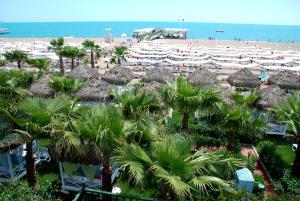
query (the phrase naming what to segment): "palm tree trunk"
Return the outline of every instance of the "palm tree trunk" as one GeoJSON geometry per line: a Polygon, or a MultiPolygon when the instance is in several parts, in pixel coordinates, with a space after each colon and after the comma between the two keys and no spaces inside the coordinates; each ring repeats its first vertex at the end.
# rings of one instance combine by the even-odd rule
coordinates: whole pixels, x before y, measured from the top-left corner
{"type": "Polygon", "coordinates": [[[71,69],[74,69],[75,65],[74,58],[72,58],[71,61],[71,69]]]}
{"type": "Polygon", "coordinates": [[[18,59],[17,64],[19,69],[21,69],[21,61],[19,60],[18,59]]]}
{"type": "Polygon", "coordinates": [[[64,68],[63,63],[63,59],[61,55],[59,55],[60,68],[60,72],[64,74],[64,68]]]}
{"type": "Polygon", "coordinates": [[[94,54],[92,50],[91,53],[91,67],[94,68],[95,67],[94,64],[94,54]]]}
{"type": "Polygon", "coordinates": [[[184,112],[182,122],[182,129],[181,127],[182,131],[187,131],[189,128],[189,116],[190,116],[189,112],[185,111],[187,112],[184,112]]]}
{"type": "Polygon", "coordinates": [[[227,148],[228,150],[233,151],[235,150],[235,136],[232,132],[229,137],[229,142],[228,140],[227,148]]]}
{"type": "Polygon", "coordinates": [[[35,165],[35,159],[33,154],[32,143],[34,141],[30,141],[30,142],[26,144],[26,151],[27,151],[25,159],[26,159],[26,172],[27,177],[28,185],[34,188],[37,184],[37,179],[35,165]]]}
{"type": "MultiPolygon", "coordinates": [[[[112,174],[112,167],[110,165],[108,160],[104,160],[102,172],[102,189],[107,192],[112,192],[112,182],[111,178],[112,174]]],[[[109,195],[105,195],[104,198],[105,201],[111,201],[112,199],[113,198],[109,195]]]]}
{"type": "Polygon", "coordinates": [[[299,178],[300,178],[300,134],[298,134],[298,140],[297,147],[298,145],[296,152],[296,157],[293,164],[292,169],[292,171],[293,175],[299,178]]]}
{"type": "Polygon", "coordinates": [[[121,63],[121,60],[118,56],[117,62],[120,66],[121,63]]]}
{"type": "Polygon", "coordinates": [[[162,188],[161,189],[157,196],[159,199],[168,200],[170,200],[171,196],[170,198],[170,193],[169,186],[165,183],[167,182],[163,182],[162,188]]]}

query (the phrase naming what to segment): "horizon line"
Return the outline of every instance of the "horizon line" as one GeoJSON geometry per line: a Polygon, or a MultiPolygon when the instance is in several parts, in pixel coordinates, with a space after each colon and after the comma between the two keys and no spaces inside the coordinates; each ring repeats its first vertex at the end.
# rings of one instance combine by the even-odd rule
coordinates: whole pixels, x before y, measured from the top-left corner
{"type": "Polygon", "coordinates": [[[84,21],[77,20],[73,21],[0,21],[0,25],[2,23],[67,23],[86,22],[170,22],[175,23],[173,22],[182,23],[204,23],[211,24],[209,23],[216,24],[230,24],[249,25],[261,25],[280,26],[300,26],[300,24],[276,24],[258,23],[249,23],[231,22],[206,22],[193,20],[179,21],[168,21],[170,20],[162,21],[143,20],[136,20],[138,21],[131,20],[125,21],[127,20],[98,20],[84,21]]]}

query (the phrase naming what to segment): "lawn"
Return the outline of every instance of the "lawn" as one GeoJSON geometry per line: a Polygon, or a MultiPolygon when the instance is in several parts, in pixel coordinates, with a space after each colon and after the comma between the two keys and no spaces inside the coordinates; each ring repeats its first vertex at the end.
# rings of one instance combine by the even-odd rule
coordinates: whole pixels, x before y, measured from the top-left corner
{"type": "Polygon", "coordinates": [[[296,155],[295,156],[295,152],[292,149],[290,144],[277,144],[276,151],[276,152],[282,159],[286,164],[288,167],[292,165],[296,155]]]}

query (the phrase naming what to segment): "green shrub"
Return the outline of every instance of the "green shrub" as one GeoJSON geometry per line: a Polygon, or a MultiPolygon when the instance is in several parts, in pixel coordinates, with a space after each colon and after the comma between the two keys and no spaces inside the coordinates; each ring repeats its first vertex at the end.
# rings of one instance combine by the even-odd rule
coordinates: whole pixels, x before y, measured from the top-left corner
{"type": "Polygon", "coordinates": [[[267,169],[267,170],[274,179],[279,179],[283,176],[285,165],[284,161],[281,158],[276,152],[276,145],[273,143],[269,141],[263,141],[257,145],[257,149],[261,159],[265,165],[267,169]]]}
{"type": "Polygon", "coordinates": [[[220,146],[224,143],[223,142],[221,139],[217,139],[209,136],[199,135],[198,134],[195,138],[195,143],[196,141],[197,146],[220,146]]]}
{"type": "Polygon", "coordinates": [[[84,81],[83,81],[79,79],[75,79],[64,77],[58,76],[54,76],[51,81],[50,84],[51,87],[57,92],[67,93],[68,94],[75,93],[84,85],[84,81]]]}

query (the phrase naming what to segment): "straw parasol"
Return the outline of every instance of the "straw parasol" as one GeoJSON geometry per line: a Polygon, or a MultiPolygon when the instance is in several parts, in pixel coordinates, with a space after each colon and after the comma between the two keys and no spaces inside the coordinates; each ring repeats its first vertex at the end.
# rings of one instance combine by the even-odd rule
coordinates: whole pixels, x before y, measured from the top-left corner
{"type": "Polygon", "coordinates": [[[277,86],[270,86],[266,88],[265,88],[260,91],[260,98],[256,104],[257,107],[263,109],[269,109],[288,99],[288,96],[283,89],[282,89],[277,86]]]}
{"type": "Polygon", "coordinates": [[[108,98],[108,94],[107,92],[111,84],[107,83],[106,81],[93,79],[94,80],[91,80],[82,88],[75,94],[81,101],[98,101],[105,100],[108,98]]]}
{"type": "Polygon", "coordinates": [[[69,72],[67,76],[71,78],[84,79],[84,80],[93,79],[99,79],[99,74],[97,70],[93,68],[86,66],[82,66],[84,65],[76,67],[71,71],[69,72]]]}
{"type": "Polygon", "coordinates": [[[197,86],[195,85],[206,86],[210,86],[215,84],[216,83],[216,79],[215,75],[206,69],[204,68],[202,68],[194,72],[188,76],[188,82],[192,85],[197,86]]]}
{"type": "Polygon", "coordinates": [[[133,71],[128,68],[119,66],[115,67],[106,72],[102,75],[101,74],[101,79],[113,84],[120,85],[126,84],[130,82],[134,77],[133,71]]]}
{"type": "Polygon", "coordinates": [[[271,76],[268,80],[268,84],[275,85],[276,85],[283,89],[294,90],[300,90],[300,80],[299,76],[294,73],[290,71],[285,71],[287,72],[281,72],[277,74],[271,76]]]}
{"type": "Polygon", "coordinates": [[[34,96],[51,97],[53,97],[55,93],[54,89],[52,89],[49,85],[49,84],[51,81],[51,79],[49,75],[47,75],[43,77],[35,82],[30,86],[29,90],[32,94],[34,96]]]}
{"type": "Polygon", "coordinates": [[[164,68],[153,68],[153,69],[146,71],[146,74],[143,80],[145,81],[143,82],[151,82],[155,81],[161,83],[165,83],[170,82],[175,80],[175,77],[172,72],[164,68]]]}
{"type": "Polygon", "coordinates": [[[49,153],[52,159],[53,159],[57,162],[67,162],[85,164],[89,165],[92,164],[94,165],[101,164],[103,155],[99,148],[98,149],[95,145],[88,143],[81,143],[82,149],[76,150],[71,147],[66,143],[62,145],[54,142],[53,143],[49,145],[49,153]]]}
{"type": "Polygon", "coordinates": [[[260,79],[249,70],[250,69],[245,68],[229,76],[228,81],[232,86],[241,87],[254,88],[258,87],[261,83],[260,79]]]}

